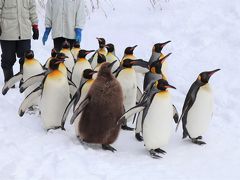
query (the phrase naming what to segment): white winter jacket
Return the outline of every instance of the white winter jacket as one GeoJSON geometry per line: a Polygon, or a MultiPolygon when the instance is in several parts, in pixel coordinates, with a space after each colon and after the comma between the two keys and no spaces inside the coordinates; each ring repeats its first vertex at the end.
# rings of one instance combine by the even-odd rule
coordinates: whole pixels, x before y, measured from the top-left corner
{"type": "Polygon", "coordinates": [[[38,19],[36,11],[36,5],[35,0],[0,0],[0,26],[2,30],[2,33],[0,37],[0,40],[18,40],[31,39],[32,27],[33,24],[38,24],[38,19]]]}
{"type": "Polygon", "coordinates": [[[62,37],[70,39],[75,39],[75,28],[79,28],[83,29],[83,27],[85,23],[86,16],[85,11],[85,4],[84,0],[48,0],[46,5],[45,26],[48,27],[52,27],[52,36],[53,40],[55,38],[62,37]]]}

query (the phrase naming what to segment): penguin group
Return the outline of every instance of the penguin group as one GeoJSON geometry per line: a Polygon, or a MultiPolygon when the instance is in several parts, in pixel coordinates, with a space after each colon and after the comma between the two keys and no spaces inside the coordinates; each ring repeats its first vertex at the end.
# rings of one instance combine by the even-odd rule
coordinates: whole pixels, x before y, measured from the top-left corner
{"type": "Polygon", "coordinates": [[[114,152],[116,149],[111,146],[116,140],[121,130],[134,131],[136,140],[144,143],[144,145],[152,158],[161,158],[166,152],[166,148],[172,135],[174,123],[176,124],[176,131],[182,121],[183,138],[188,137],[195,144],[202,145],[206,143],[202,140],[202,136],[206,131],[213,114],[213,94],[209,82],[210,77],[220,69],[209,71],[201,72],[191,86],[186,96],[183,106],[181,116],[179,116],[176,108],[172,102],[171,94],[169,89],[176,89],[173,85],[168,82],[166,60],[172,53],[164,55],[161,50],[172,41],[155,44],[152,49],[152,54],[149,60],[138,59],[133,52],[138,45],[126,47],[123,57],[120,59],[116,56],[115,47],[111,42],[107,44],[105,38],[96,38],[100,47],[96,50],[89,50],[83,49],[76,42],[71,50],[68,41],[63,42],[62,49],[59,53],[54,49],[51,50],[51,55],[43,66],[35,57],[32,50],[25,52],[25,58],[22,70],[5,83],[2,90],[3,96],[19,81],[19,88],[21,93],[25,92],[25,98],[19,108],[18,116],[22,116],[27,112],[34,111],[37,105],[42,121],[43,128],[47,131],[51,129],[60,129],[65,130],[65,123],[70,118],[70,124],[74,124],[75,133],[80,142],[87,144],[96,144],[100,145],[102,149],[114,152]],[[144,79],[142,84],[138,84],[138,77],[140,74],[144,79]],[[135,127],[130,127],[128,122],[133,122],[135,127]],[[93,53],[90,58],[86,57],[93,53]]]}

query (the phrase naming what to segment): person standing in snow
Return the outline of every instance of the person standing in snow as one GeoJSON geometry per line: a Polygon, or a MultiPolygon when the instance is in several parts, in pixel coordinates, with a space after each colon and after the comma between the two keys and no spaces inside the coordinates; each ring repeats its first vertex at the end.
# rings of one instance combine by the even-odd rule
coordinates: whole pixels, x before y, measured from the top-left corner
{"type": "Polygon", "coordinates": [[[46,27],[42,40],[44,46],[48,38],[50,32],[52,29],[52,35],[54,46],[54,48],[58,51],[60,51],[62,47],[63,42],[66,40],[70,43],[70,47],[72,48],[74,42],[76,42],[80,43],[81,41],[82,30],[85,23],[86,16],[85,13],[85,4],[84,0],[48,0],[46,5],[45,24],[46,27]]]}
{"type": "Polygon", "coordinates": [[[1,59],[1,66],[3,70],[4,76],[4,82],[8,81],[13,75],[13,66],[16,61],[16,54],[19,59],[20,67],[21,71],[24,61],[24,52],[31,49],[31,36],[34,40],[38,39],[39,35],[38,24],[38,19],[36,11],[36,5],[35,0],[0,0],[0,40],[2,52],[1,59]],[[33,35],[31,35],[31,29],[33,31],[33,35]]]}

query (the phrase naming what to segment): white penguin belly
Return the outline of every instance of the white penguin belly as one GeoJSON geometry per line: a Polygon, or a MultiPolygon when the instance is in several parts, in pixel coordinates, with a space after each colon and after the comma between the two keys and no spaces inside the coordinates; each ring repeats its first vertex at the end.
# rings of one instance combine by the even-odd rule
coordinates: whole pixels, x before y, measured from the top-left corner
{"type": "Polygon", "coordinates": [[[124,100],[123,101],[125,109],[125,112],[136,105],[137,92],[137,88],[136,75],[135,70],[131,68],[127,68],[127,69],[122,70],[119,74],[117,78],[117,79],[120,83],[123,91],[124,100]]]}
{"type": "Polygon", "coordinates": [[[117,70],[120,65],[120,62],[114,54],[110,53],[108,53],[106,57],[106,62],[112,63],[113,62],[116,60],[117,60],[114,64],[111,71],[114,72],[117,70]]]}
{"type": "Polygon", "coordinates": [[[77,87],[77,89],[80,85],[81,79],[82,79],[83,71],[86,69],[91,69],[91,67],[90,63],[86,60],[87,61],[77,62],[75,65],[73,69],[72,76],[72,80],[77,87]]]}
{"type": "MultiPolygon", "coordinates": [[[[42,67],[39,62],[30,60],[32,62],[30,63],[24,63],[23,68],[23,81],[25,81],[29,78],[38,74],[42,73],[43,71],[42,67]]],[[[42,83],[40,82],[38,82],[28,87],[24,92],[24,96],[26,97],[36,88],[42,83]]],[[[32,104],[38,105],[38,100],[37,100],[32,104]]]]}
{"type": "Polygon", "coordinates": [[[72,54],[69,50],[61,50],[61,52],[65,54],[65,55],[69,57],[65,59],[64,63],[67,68],[70,72],[72,72],[74,64],[75,64],[74,58],[72,54]]]}
{"type": "MultiPolygon", "coordinates": [[[[82,88],[81,92],[81,96],[76,106],[76,108],[78,107],[85,98],[93,82],[93,80],[90,80],[86,82],[82,88]]],[[[79,115],[74,122],[75,132],[78,137],[79,135],[79,123],[81,114],[79,114],[79,115]]]]}
{"type": "Polygon", "coordinates": [[[41,116],[43,121],[44,129],[48,129],[56,127],[61,126],[61,120],[65,109],[70,99],[69,94],[69,86],[66,77],[57,79],[46,79],[43,90],[42,97],[40,102],[41,116]]]}
{"type": "Polygon", "coordinates": [[[154,96],[154,97],[148,111],[143,124],[143,135],[144,143],[147,149],[149,150],[154,149],[161,148],[167,145],[171,136],[173,125],[172,126],[173,118],[173,109],[170,96],[168,93],[164,94],[159,93],[154,96]]]}
{"type": "Polygon", "coordinates": [[[197,138],[198,136],[202,136],[203,133],[206,132],[207,129],[209,125],[209,123],[212,117],[213,109],[213,96],[209,84],[205,84],[207,85],[200,87],[197,94],[196,99],[193,105],[188,112],[187,118],[187,122],[186,127],[190,136],[193,138],[197,138]]]}

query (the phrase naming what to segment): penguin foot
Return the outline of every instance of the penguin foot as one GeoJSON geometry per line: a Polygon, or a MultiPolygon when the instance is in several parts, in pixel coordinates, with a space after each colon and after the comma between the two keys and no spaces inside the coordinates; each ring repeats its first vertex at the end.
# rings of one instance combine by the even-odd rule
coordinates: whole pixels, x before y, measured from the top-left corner
{"type": "Polygon", "coordinates": [[[139,134],[141,133],[135,133],[135,138],[140,142],[144,141],[143,140],[143,137],[139,134]]]}
{"type": "Polygon", "coordinates": [[[198,145],[202,145],[207,144],[203,141],[201,141],[197,140],[200,138],[199,137],[191,139],[193,143],[198,145]]]}
{"type": "Polygon", "coordinates": [[[122,130],[133,131],[135,129],[128,126],[125,124],[126,125],[122,125],[121,128],[122,130]]]}
{"type": "Polygon", "coordinates": [[[202,136],[199,136],[195,139],[200,140],[202,139],[202,136]]]}
{"type": "Polygon", "coordinates": [[[47,129],[47,133],[49,130],[56,130],[61,128],[61,126],[58,126],[54,127],[47,129]]]}
{"type": "Polygon", "coordinates": [[[153,150],[157,153],[166,154],[167,152],[159,148],[153,150]]]}
{"type": "Polygon", "coordinates": [[[113,152],[118,151],[116,149],[109,145],[103,144],[102,145],[102,149],[104,150],[108,150],[113,152]]]}
{"type": "Polygon", "coordinates": [[[154,151],[156,150],[152,149],[149,151],[151,157],[155,159],[156,159],[163,158],[157,154],[158,153],[154,151]]]}

